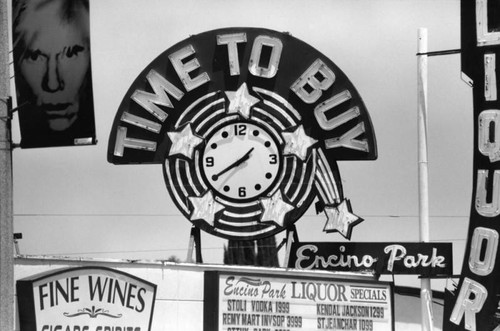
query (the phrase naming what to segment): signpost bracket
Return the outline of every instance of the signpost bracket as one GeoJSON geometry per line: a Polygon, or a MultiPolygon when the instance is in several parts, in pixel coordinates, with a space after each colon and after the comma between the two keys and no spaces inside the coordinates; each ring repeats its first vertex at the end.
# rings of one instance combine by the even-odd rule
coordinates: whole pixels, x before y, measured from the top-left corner
{"type": "Polygon", "coordinates": [[[421,279],[445,279],[456,278],[460,278],[461,276],[460,274],[454,275],[450,275],[444,274],[442,275],[419,275],[418,278],[421,279]]]}
{"type": "MultiPolygon", "coordinates": [[[[7,111],[6,115],[0,117],[0,121],[3,121],[5,126],[11,131],[11,124],[13,117],[14,113],[29,103],[27,101],[17,107],[13,108],[12,97],[8,96],[6,97],[0,97],[0,101],[4,103],[7,107],[6,111],[7,111]]],[[[20,144],[12,142],[12,138],[9,132],[9,139],[1,142],[5,144],[0,147],[3,151],[8,149],[12,150],[15,148],[20,147],[20,144]]]]}
{"type": "Polygon", "coordinates": [[[196,258],[195,263],[203,263],[203,261],[201,251],[201,239],[200,230],[197,226],[192,226],[190,234],[190,237],[187,257],[186,262],[191,263],[193,263],[193,250],[195,250],[196,258]]]}

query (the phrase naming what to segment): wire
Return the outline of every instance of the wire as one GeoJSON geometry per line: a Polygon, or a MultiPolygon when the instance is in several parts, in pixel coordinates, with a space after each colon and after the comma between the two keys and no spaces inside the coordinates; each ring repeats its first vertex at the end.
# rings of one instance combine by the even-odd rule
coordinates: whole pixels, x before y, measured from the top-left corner
{"type": "MultiPolygon", "coordinates": [[[[101,213],[97,214],[79,213],[15,213],[14,216],[25,217],[31,217],[35,216],[46,217],[79,217],[83,216],[94,217],[113,217],[120,216],[124,217],[133,216],[135,217],[140,216],[148,217],[173,216],[183,216],[180,214],[160,213],[156,214],[136,213],[125,214],[111,213],[101,213]]],[[[389,218],[418,218],[418,215],[389,215],[358,215],[364,218],[370,217],[373,218],[380,218],[384,217],[389,218]]],[[[431,215],[428,217],[437,218],[469,218],[470,215],[431,215]]],[[[303,218],[318,217],[318,215],[304,215],[303,218]]]]}
{"type": "MultiPolygon", "coordinates": [[[[399,218],[417,218],[420,216],[418,215],[361,215],[359,216],[366,217],[380,217],[399,218]]],[[[429,215],[429,217],[440,218],[438,217],[447,218],[465,218],[471,216],[469,215],[429,215]]]]}
{"type": "MultiPolygon", "coordinates": [[[[55,255],[53,254],[62,255],[70,255],[93,254],[112,254],[135,253],[146,253],[159,252],[182,251],[187,251],[189,248],[164,248],[160,249],[138,250],[114,251],[95,251],[83,252],[61,253],[40,253],[42,254],[37,253],[37,255],[55,255]]],[[[220,247],[203,247],[203,250],[223,250],[225,249],[232,250],[239,249],[236,247],[226,247],[222,246],[220,247]]],[[[258,247],[267,248],[277,248],[277,246],[269,245],[263,245],[258,247]]],[[[443,239],[435,242],[450,241],[452,239],[443,239]]],[[[453,241],[466,241],[466,239],[453,239],[453,241]]]]}
{"type": "MultiPolygon", "coordinates": [[[[174,248],[170,249],[162,249],[140,250],[118,251],[104,251],[84,252],[62,253],[45,253],[40,255],[51,255],[55,254],[60,255],[71,255],[92,254],[111,254],[132,253],[144,253],[159,252],[180,251],[186,251],[187,249],[186,247],[185,249],[179,248],[174,248]]],[[[204,247],[203,249],[211,250],[214,249],[223,249],[221,248],[206,248],[204,247]]]]}
{"type": "MultiPolygon", "coordinates": [[[[87,217],[91,218],[98,217],[147,217],[153,218],[160,217],[185,217],[180,214],[131,214],[133,213],[127,214],[87,214],[83,213],[79,214],[66,214],[44,213],[22,213],[16,214],[16,213],[12,216],[21,218],[25,217],[29,218],[30,217],[55,217],[53,218],[60,217],[66,217],[70,218],[79,217],[87,217]]],[[[173,221],[175,220],[168,219],[165,221],[173,221]]]]}
{"type": "Polygon", "coordinates": [[[433,56],[439,56],[444,55],[457,54],[461,53],[462,50],[460,49],[451,49],[453,50],[435,51],[423,53],[419,53],[415,54],[418,56],[422,55],[433,56]]]}
{"type": "MultiPolygon", "coordinates": [[[[104,251],[84,252],[62,253],[44,253],[39,255],[54,255],[54,254],[66,256],[69,255],[94,254],[110,254],[133,253],[144,253],[159,252],[182,251],[187,251],[189,248],[166,248],[162,249],[140,250],[118,251],[104,251]]],[[[203,250],[224,250],[224,247],[203,247],[202,251],[203,250]]],[[[268,245],[259,246],[259,247],[268,248],[276,248],[276,246],[268,245]]],[[[226,247],[225,249],[235,250],[239,248],[226,247]]]]}

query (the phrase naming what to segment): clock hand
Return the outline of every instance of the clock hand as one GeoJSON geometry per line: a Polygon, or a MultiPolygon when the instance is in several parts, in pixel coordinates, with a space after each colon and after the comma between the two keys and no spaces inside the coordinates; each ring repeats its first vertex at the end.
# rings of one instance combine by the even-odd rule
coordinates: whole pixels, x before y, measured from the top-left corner
{"type": "Polygon", "coordinates": [[[242,163],[250,158],[250,154],[254,149],[253,147],[241,157],[224,169],[214,176],[218,177],[222,175],[232,169],[238,166],[242,163]]]}

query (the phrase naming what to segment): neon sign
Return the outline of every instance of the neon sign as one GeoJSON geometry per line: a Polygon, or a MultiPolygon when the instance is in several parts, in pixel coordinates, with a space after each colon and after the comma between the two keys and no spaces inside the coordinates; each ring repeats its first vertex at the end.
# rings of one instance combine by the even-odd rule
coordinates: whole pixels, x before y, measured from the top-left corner
{"type": "Polygon", "coordinates": [[[201,33],[178,43],[159,56],[144,69],[127,92],[117,112],[109,140],[108,161],[115,164],[152,163],[162,164],[166,184],[173,201],[185,217],[196,226],[214,235],[230,239],[257,239],[269,236],[288,228],[304,214],[315,197],[319,198],[327,220],[323,231],[336,231],[349,238],[354,225],[363,220],[352,213],[350,201],[344,198],[336,161],[342,160],[374,160],[377,155],[375,138],[369,115],[360,96],[345,74],[328,58],[310,46],[286,33],[254,28],[228,28],[201,33]]]}

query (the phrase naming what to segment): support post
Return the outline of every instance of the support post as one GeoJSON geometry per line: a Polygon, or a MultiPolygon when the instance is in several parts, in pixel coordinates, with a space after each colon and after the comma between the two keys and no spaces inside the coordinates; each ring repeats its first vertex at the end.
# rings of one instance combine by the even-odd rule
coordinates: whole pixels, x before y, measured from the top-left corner
{"type": "Polygon", "coordinates": [[[192,226],[190,236],[190,238],[186,262],[191,263],[193,263],[193,250],[195,250],[196,262],[197,263],[203,263],[203,261],[201,251],[201,238],[200,229],[194,226],[192,226]]]}
{"type": "Polygon", "coordinates": [[[9,102],[8,103],[10,77],[9,72],[9,59],[8,52],[9,48],[8,35],[9,28],[8,11],[8,0],[0,0],[0,271],[0,291],[1,295],[0,304],[0,330],[14,330],[14,256],[13,233],[13,206],[12,161],[9,102]]]}
{"type": "MultiPolygon", "coordinates": [[[[418,105],[417,110],[418,132],[418,176],[419,216],[420,242],[430,242],[429,229],[429,215],[428,182],[428,165],[427,156],[428,152],[427,145],[427,71],[428,67],[427,60],[427,28],[418,28],[418,45],[417,68],[418,74],[417,83],[418,94],[417,101],[418,105]]],[[[432,294],[430,278],[421,278],[421,303],[422,331],[428,331],[433,330],[432,294]]]]}
{"type": "Polygon", "coordinates": [[[293,242],[299,242],[297,231],[295,225],[291,225],[287,231],[286,238],[286,249],[284,261],[284,267],[288,269],[288,265],[291,252],[291,247],[293,242]]]}

